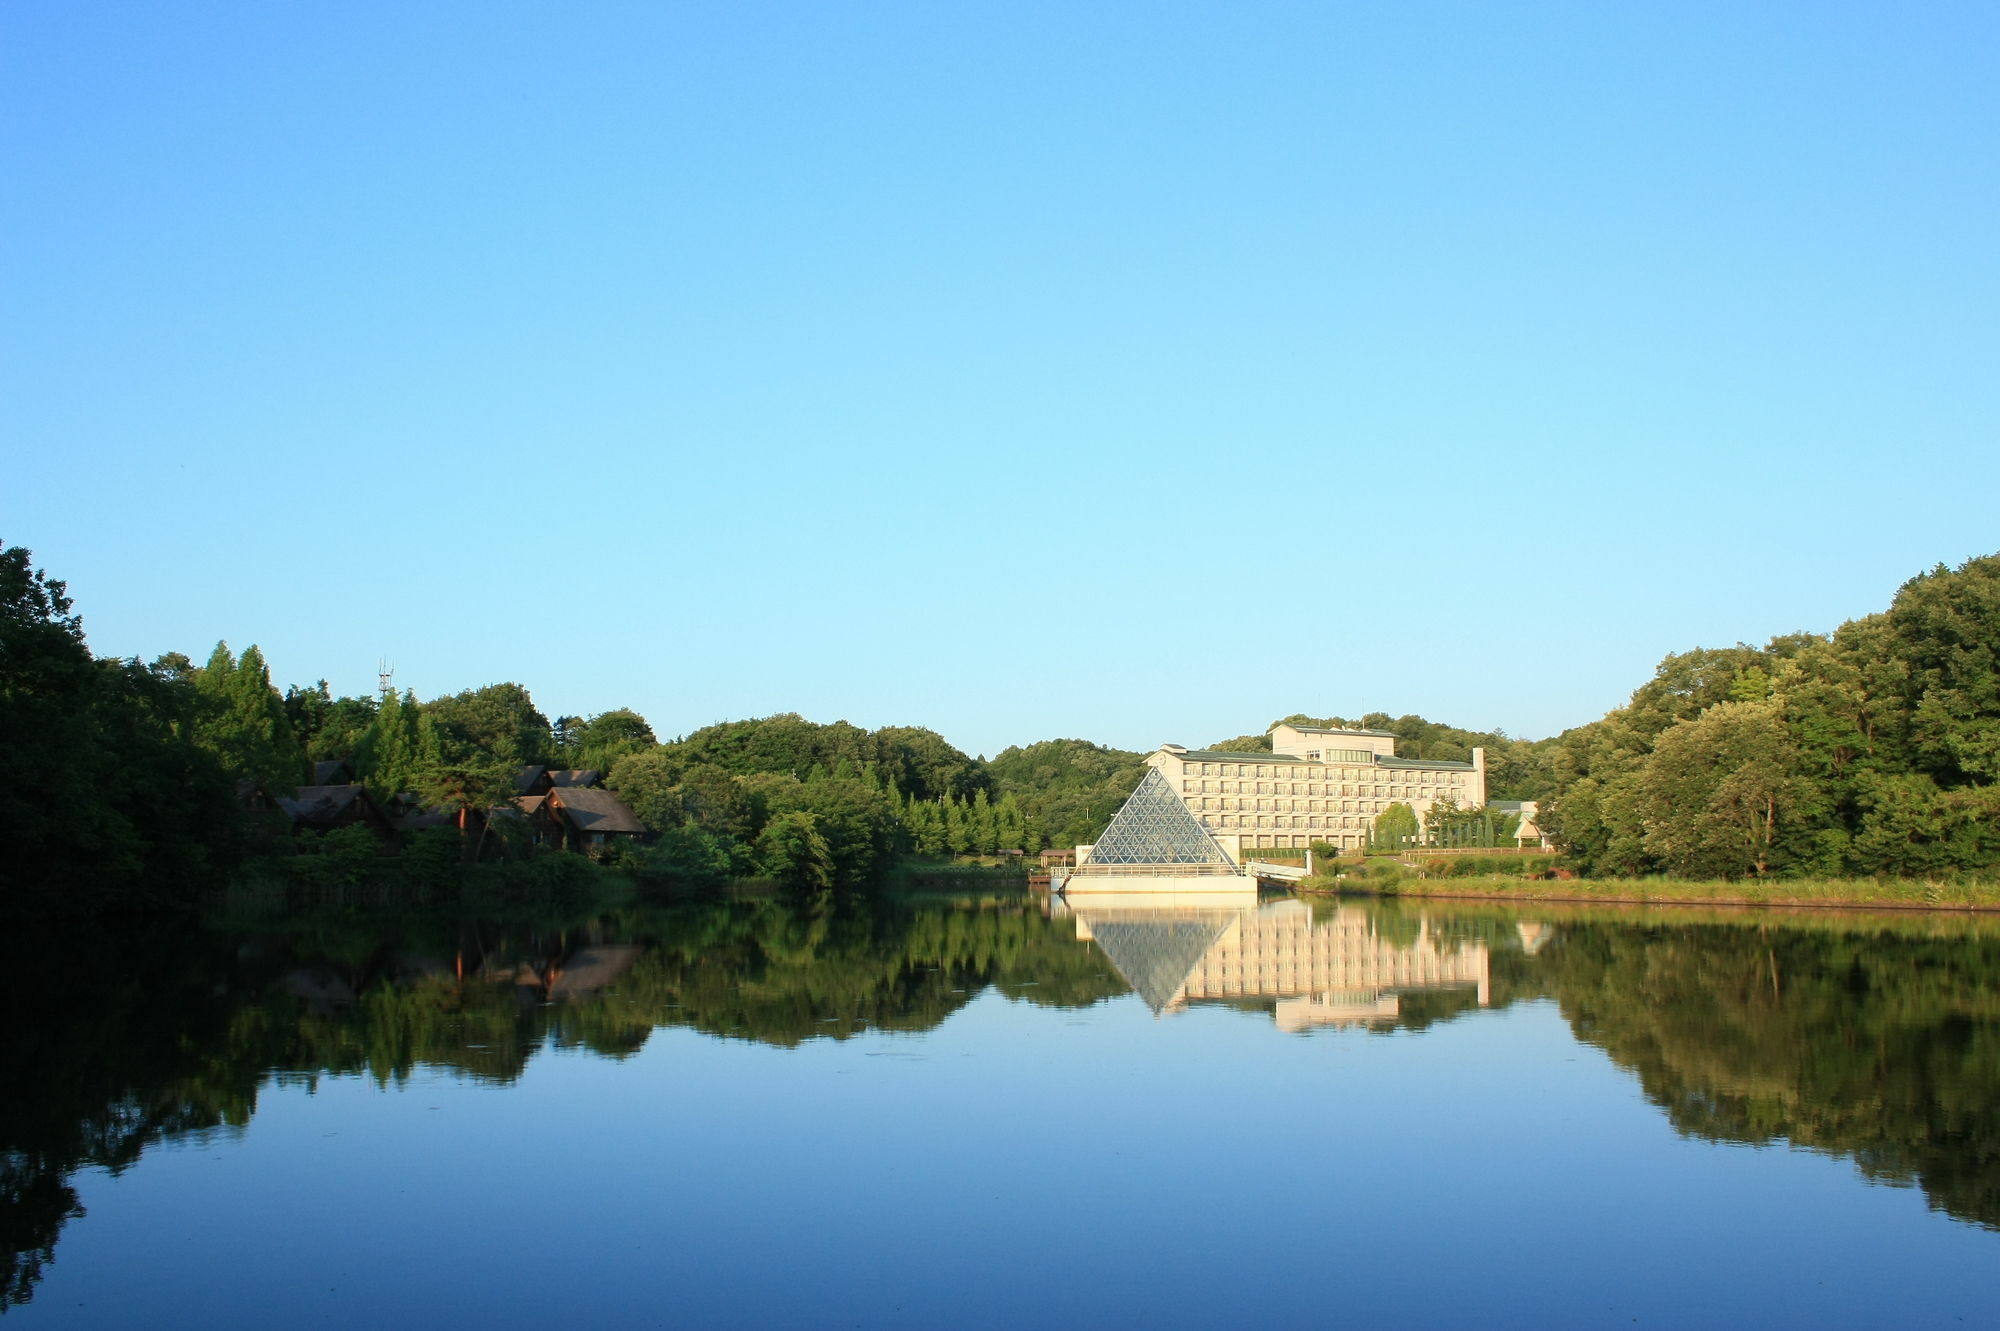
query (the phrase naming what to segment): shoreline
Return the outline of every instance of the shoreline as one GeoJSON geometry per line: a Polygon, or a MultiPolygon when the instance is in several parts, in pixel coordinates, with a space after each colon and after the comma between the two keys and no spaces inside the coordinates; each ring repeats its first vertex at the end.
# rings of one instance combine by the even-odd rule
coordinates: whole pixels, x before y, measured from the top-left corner
{"type": "Polygon", "coordinates": [[[1601,893],[1579,892],[1569,881],[1549,885],[1552,890],[1539,891],[1525,884],[1482,891],[1441,879],[1436,887],[1427,882],[1412,886],[1406,881],[1387,891],[1364,887],[1343,887],[1330,890],[1295,887],[1297,895],[1319,897],[1362,896],[1381,899],[1404,897],[1436,898],[1504,903],[1651,906],[1709,906],[1735,909],[1868,910],[1913,913],[2000,914],[2000,894],[1994,900],[1904,900],[1847,896],[1806,899],[1795,897],[1759,897],[1740,894],[1702,895],[1685,892],[1619,888],[1601,893]]]}

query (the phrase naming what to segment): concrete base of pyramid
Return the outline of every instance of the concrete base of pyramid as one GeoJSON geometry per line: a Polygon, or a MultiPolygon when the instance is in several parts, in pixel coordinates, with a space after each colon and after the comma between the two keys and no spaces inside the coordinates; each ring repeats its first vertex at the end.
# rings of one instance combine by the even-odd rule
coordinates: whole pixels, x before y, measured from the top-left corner
{"type": "Polygon", "coordinates": [[[1169,904],[1197,901],[1204,906],[1234,905],[1239,898],[1242,904],[1256,905],[1258,891],[1257,879],[1244,874],[1219,874],[1184,876],[1165,876],[1075,873],[1065,880],[1061,889],[1063,896],[1075,904],[1079,898],[1115,898],[1122,904],[1137,904],[1131,899],[1154,896],[1171,900],[1169,904]]]}

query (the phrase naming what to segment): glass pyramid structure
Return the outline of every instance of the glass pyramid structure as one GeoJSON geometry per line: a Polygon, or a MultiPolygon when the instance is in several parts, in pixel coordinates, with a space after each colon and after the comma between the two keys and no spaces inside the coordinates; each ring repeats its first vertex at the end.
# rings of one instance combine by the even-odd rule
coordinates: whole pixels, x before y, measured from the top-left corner
{"type": "Polygon", "coordinates": [[[1214,837],[1177,794],[1157,769],[1151,769],[1103,832],[1078,873],[1088,873],[1092,867],[1127,866],[1206,866],[1219,873],[1236,873],[1236,866],[1214,837]]]}

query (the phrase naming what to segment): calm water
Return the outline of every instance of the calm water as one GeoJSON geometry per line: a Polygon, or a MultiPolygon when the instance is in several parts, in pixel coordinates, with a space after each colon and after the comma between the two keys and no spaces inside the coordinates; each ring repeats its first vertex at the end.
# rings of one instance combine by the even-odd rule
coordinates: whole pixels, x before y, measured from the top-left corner
{"type": "Polygon", "coordinates": [[[16,994],[0,1066],[0,1181],[10,1321],[25,1326],[1101,1326],[1994,1325],[2000,1309],[2000,935],[1964,919],[1690,915],[1267,903],[1251,910],[1051,910],[1033,900],[931,898],[842,911],[747,900],[477,919],[325,911],[57,945],[16,936],[3,945],[16,994]]]}

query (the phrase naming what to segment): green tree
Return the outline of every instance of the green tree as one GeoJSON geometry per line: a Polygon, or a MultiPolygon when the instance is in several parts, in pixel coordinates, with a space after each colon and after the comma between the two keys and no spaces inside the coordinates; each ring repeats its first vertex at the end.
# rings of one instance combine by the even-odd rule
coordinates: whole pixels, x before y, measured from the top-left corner
{"type": "Polygon", "coordinates": [[[446,759],[426,707],[418,702],[409,690],[400,697],[392,692],[385,695],[368,730],[359,739],[354,757],[358,778],[379,802],[386,802],[405,793],[421,791],[433,785],[446,759]]]}
{"type": "Polygon", "coordinates": [[[740,867],[735,844],[730,838],[716,836],[696,826],[682,825],[664,830],[642,853],[641,862],[647,872],[654,873],[679,886],[710,886],[721,883],[740,867]]]}
{"type": "Polygon", "coordinates": [[[650,726],[640,714],[626,707],[595,714],[587,720],[564,718],[560,760],[574,767],[591,768],[607,772],[623,757],[654,749],[658,742],[650,726]]]}
{"type": "Polygon", "coordinates": [[[896,789],[926,800],[948,795],[964,798],[991,787],[991,778],[983,765],[947,742],[937,732],[917,727],[884,727],[873,734],[879,766],[896,789]]]}
{"type": "Polygon", "coordinates": [[[297,787],[304,772],[304,752],[294,737],[282,698],[272,684],[261,652],[253,643],[239,658],[233,657],[226,643],[217,644],[206,666],[193,676],[201,706],[193,727],[193,739],[238,777],[254,781],[273,794],[288,794],[297,787]]]}
{"type": "Polygon", "coordinates": [[[536,709],[527,690],[517,683],[501,683],[463,691],[425,703],[425,711],[435,727],[448,762],[464,762],[471,751],[477,751],[490,761],[516,766],[544,764],[553,756],[553,735],[547,718],[536,709]]]}
{"type": "Polygon", "coordinates": [[[462,854],[467,862],[476,862],[485,847],[492,824],[491,812],[508,807],[516,793],[517,765],[476,749],[466,749],[431,768],[420,780],[414,791],[426,807],[450,810],[460,835],[462,854]]]}
{"type": "Polygon", "coordinates": [[[681,825],[687,817],[678,788],[683,767],[662,750],[653,749],[620,757],[612,766],[606,778],[606,785],[626,803],[649,829],[657,833],[681,825]]]}
{"type": "Polygon", "coordinates": [[[1797,774],[1798,756],[1776,699],[1720,702],[1693,719],[1678,722],[1662,733],[1639,781],[1638,800],[1646,851],[1674,872],[1699,876],[1765,875],[1796,853],[1797,837],[1783,837],[1795,820],[1806,824],[1818,810],[1812,786],[1797,774]]]}
{"type": "Polygon", "coordinates": [[[185,658],[164,658],[151,669],[133,661],[93,661],[64,584],[33,567],[27,549],[0,549],[0,748],[23,778],[0,786],[0,914],[71,914],[157,907],[188,899],[230,866],[242,849],[242,831],[227,771],[191,737],[203,708],[185,658]]]}
{"type": "Polygon", "coordinates": [[[1903,585],[1886,616],[1898,657],[1908,665],[1905,693],[1915,760],[1944,786],[2000,781],[2000,554],[1967,561],[1954,571],[1941,565],[1903,585]]]}
{"type": "Polygon", "coordinates": [[[326,680],[321,679],[313,689],[288,688],[284,698],[285,711],[295,737],[303,747],[307,762],[338,759],[353,762],[362,737],[373,723],[377,708],[375,699],[367,697],[332,697],[326,680]]]}
{"type": "Polygon", "coordinates": [[[1413,807],[1401,801],[1389,804],[1376,817],[1373,824],[1373,833],[1376,843],[1390,847],[1398,847],[1415,842],[1419,833],[1419,823],[1413,807]]]}
{"type": "Polygon", "coordinates": [[[811,813],[801,810],[779,814],[771,819],[758,836],[755,847],[755,860],[761,872],[788,888],[815,894],[829,891],[835,882],[832,850],[811,813]]]}

